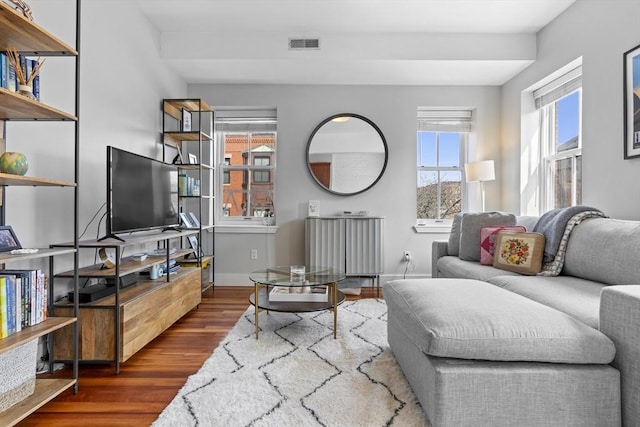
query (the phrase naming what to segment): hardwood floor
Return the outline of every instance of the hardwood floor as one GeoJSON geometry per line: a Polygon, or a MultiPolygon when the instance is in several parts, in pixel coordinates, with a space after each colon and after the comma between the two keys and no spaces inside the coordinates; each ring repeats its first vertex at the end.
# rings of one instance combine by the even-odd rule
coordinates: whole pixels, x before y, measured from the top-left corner
{"type": "MultiPolygon", "coordinates": [[[[188,376],[196,372],[234,325],[245,310],[249,307],[248,296],[253,291],[253,287],[232,287],[216,286],[214,290],[210,290],[203,294],[203,300],[198,309],[193,310],[122,365],[120,374],[116,376],[112,365],[80,365],[78,395],[69,390],[65,392],[20,423],[19,426],[77,426],[83,424],[93,426],[147,426],[151,424],[182,387],[188,376]]],[[[348,299],[370,298],[376,296],[375,288],[363,288],[361,296],[347,296],[348,299]]]]}

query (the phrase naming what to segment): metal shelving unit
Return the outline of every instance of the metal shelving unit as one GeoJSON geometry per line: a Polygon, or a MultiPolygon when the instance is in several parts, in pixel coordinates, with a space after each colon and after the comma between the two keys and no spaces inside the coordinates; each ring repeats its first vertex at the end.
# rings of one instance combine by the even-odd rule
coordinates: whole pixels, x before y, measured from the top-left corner
{"type": "MultiPolygon", "coordinates": [[[[71,46],[62,41],[34,22],[29,20],[5,3],[0,2],[0,50],[4,51],[8,48],[13,48],[23,55],[52,56],[65,56],[75,59],[75,114],[62,111],[35,100],[30,99],[0,87],[0,118],[3,136],[6,140],[6,123],[13,121],[67,121],[75,125],[73,158],[74,168],[74,182],[69,182],[49,179],[44,177],[20,176],[0,173],[0,184],[3,188],[0,215],[0,223],[5,224],[5,194],[8,187],[17,186],[50,186],[71,188],[74,192],[73,218],[74,226],[73,244],[66,248],[43,248],[32,254],[12,255],[8,253],[0,254],[0,261],[2,265],[31,260],[49,258],[50,278],[53,274],[53,258],[63,255],[72,255],[74,268],[71,277],[73,284],[73,292],[77,294],[78,288],[78,190],[77,185],[79,174],[79,71],[80,0],[75,0],[76,18],[76,48],[71,46]]],[[[8,352],[32,340],[68,327],[73,328],[73,356],[70,361],[73,366],[72,378],[54,379],[36,379],[35,393],[0,414],[0,425],[13,425],[19,422],[64,391],[72,387],[75,394],[78,387],[78,347],[77,343],[78,331],[78,304],[73,304],[72,316],[52,317],[53,296],[51,280],[49,285],[48,318],[41,323],[31,326],[0,340],[0,354],[8,352]]]]}
{"type": "Polygon", "coordinates": [[[197,214],[199,224],[194,228],[198,230],[198,240],[200,250],[206,236],[210,235],[211,253],[203,253],[195,259],[183,258],[180,263],[203,268],[202,288],[203,292],[213,286],[213,272],[207,269],[213,270],[213,263],[215,255],[215,241],[213,213],[215,170],[215,156],[213,130],[214,120],[214,111],[204,100],[197,98],[186,98],[184,99],[164,99],[162,103],[163,121],[162,135],[163,145],[163,161],[168,162],[174,161],[178,166],[180,173],[196,179],[200,184],[198,194],[179,194],[179,207],[181,212],[193,212],[197,214]],[[185,112],[191,119],[191,127],[185,128],[183,122],[185,112]],[[168,157],[168,149],[175,149],[179,155],[173,159],[168,157]],[[192,163],[189,158],[189,154],[196,156],[196,162],[192,163]]]}

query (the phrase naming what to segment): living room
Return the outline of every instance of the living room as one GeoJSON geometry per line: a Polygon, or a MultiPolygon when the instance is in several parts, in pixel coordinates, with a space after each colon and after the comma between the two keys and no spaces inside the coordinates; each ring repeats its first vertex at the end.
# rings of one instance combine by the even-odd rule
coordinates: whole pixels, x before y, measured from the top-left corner
{"type": "MultiPolygon", "coordinates": [[[[445,83],[377,83],[365,76],[352,75],[327,83],[263,82],[235,81],[236,71],[224,66],[228,40],[216,33],[217,17],[212,17],[211,33],[199,41],[188,38],[189,28],[159,28],[153,24],[153,2],[118,2],[102,0],[83,2],[80,56],[80,127],[79,224],[82,229],[89,224],[89,237],[103,233],[91,219],[105,202],[105,146],[112,145],[153,158],[161,157],[160,133],[163,125],[159,106],[164,98],[201,97],[214,107],[272,107],[277,109],[278,147],[275,230],[262,228],[253,233],[242,233],[229,228],[215,228],[215,284],[249,286],[249,272],[271,265],[303,264],[305,251],[304,224],[309,200],[319,200],[321,215],[332,215],[347,210],[385,217],[385,262],[382,283],[404,276],[403,252],[410,251],[413,266],[407,277],[431,277],[431,243],[448,237],[448,230],[437,233],[416,233],[415,203],[416,111],[418,107],[469,107],[475,112],[468,161],[494,159],[496,180],[484,183],[487,210],[497,210],[525,215],[539,215],[535,205],[521,198],[535,182],[523,182],[523,144],[528,116],[522,113],[523,95],[577,60],[582,64],[582,203],[599,208],[612,218],[638,220],[640,195],[635,185],[639,177],[638,159],[624,159],[623,90],[623,54],[640,43],[639,2],[632,0],[567,0],[543,28],[506,36],[489,32],[466,37],[462,52],[480,51],[474,59],[486,60],[498,71],[502,62],[508,63],[513,74],[485,84],[449,81],[445,83]],[[390,154],[383,177],[370,190],[347,198],[323,191],[308,173],[305,158],[306,143],[313,129],[326,117],[343,112],[358,113],[370,119],[384,132],[390,154]],[[183,58],[196,63],[199,49],[225,69],[228,76],[214,83],[185,80],[174,68],[173,61],[184,67],[183,58]],[[257,260],[250,257],[252,249],[258,249],[257,260]],[[179,42],[193,45],[181,48],[179,42]],[[183,57],[175,56],[183,48],[183,57]]],[[[24,248],[68,240],[72,224],[54,216],[73,203],[71,193],[62,189],[10,189],[6,195],[6,223],[14,228],[24,248]]],[[[60,146],[73,138],[70,129],[54,123],[13,123],[6,127],[6,147],[28,154],[31,174],[74,180],[70,150],[60,146]]],[[[41,81],[43,101],[65,111],[73,111],[73,66],[53,57],[43,67],[41,81]]],[[[74,2],[29,0],[36,22],[72,45],[75,40],[74,2]]],[[[479,186],[470,185],[468,210],[480,210],[479,186]]],[[[428,51],[423,54],[427,65],[437,62],[441,53],[428,51]]],[[[314,31],[301,28],[295,33],[281,36],[305,36],[314,31]]],[[[365,12],[369,6],[355,1],[358,10],[365,12]]],[[[81,264],[93,263],[92,255],[86,255],[81,264]]],[[[313,62],[312,52],[303,52],[305,60],[313,62]]],[[[421,35],[427,43],[435,40],[426,33],[421,35]]],[[[402,60],[413,60],[406,51],[402,60]]],[[[258,59],[249,66],[260,67],[258,59]]]]}

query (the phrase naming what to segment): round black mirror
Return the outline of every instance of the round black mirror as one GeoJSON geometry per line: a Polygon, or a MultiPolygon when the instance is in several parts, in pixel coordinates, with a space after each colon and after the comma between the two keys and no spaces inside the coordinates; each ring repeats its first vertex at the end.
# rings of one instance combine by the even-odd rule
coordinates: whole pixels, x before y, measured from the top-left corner
{"type": "Polygon", "coordinates": [[[341,113],[329,117],[322,121],[313,131],[308,141],[307,148],[307,164],[310,174],[321,187],[334,194],[341,195],[354,195],[365,191],[377,183],[384,173],[388,158],[388,149],[385,137],[377,125],[367,118],[357,114],[347,113],[341,113]]]}

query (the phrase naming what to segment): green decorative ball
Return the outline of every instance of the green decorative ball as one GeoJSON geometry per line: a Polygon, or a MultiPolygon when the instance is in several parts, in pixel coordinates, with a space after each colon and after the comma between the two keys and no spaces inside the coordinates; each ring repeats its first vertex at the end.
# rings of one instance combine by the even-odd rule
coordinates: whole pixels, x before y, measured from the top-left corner
{"type": "Polygon", "coordinates": [[[28,162],[26,157],[23,153],[13,152],[5,152],[0,158],[0,172],[18,175],[25,175],[28,169],[28,162]]]}

